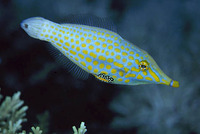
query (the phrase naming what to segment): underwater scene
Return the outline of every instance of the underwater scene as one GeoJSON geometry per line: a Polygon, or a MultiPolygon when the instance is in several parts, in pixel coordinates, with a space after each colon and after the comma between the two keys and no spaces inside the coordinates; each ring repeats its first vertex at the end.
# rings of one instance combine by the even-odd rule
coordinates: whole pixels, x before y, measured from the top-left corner
{"type": "Polygon", "coordinates": [[[200,134],[200,17],[200,0],[172,0],[166,1],[150,0],[60,0],[0,0],[0,7],[0,128],[0,134],[200,134]]]}

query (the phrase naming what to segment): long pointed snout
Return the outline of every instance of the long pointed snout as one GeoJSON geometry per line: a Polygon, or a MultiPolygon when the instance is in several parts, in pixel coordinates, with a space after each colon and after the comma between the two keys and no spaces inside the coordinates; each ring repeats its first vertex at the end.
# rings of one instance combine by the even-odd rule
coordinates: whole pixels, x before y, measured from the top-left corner
{"type": "Polygon", "coordinates": [[[162,82],[159,84],[163,84],[173,87],[178,88],[179,86],[179,82],[171,79],[172,78],[170,78],[165,74],[161,77],[163,77],[162,82]]]}
{"type": "Polygon", "coordinates": [[[167,75],[162,72],[161,74],[162,80],[161,84],[163,84],[173,87],[178,88],[179,86],[179,82],[174,80],[173,80],[167,76],[167,75]]]}

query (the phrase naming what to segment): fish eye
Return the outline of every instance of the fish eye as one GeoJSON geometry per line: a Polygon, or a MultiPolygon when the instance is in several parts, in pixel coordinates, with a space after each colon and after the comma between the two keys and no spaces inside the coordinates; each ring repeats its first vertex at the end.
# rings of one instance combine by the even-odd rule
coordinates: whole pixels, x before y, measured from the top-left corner
{"type": "Polygon", "coordinates": [[[148,70],[149,66],[149,63],[145,60],[141,61],[139,63],[139,68],[141,71],[145,71],[148,70]]]}
{"type": "Polygon", "coordinates": [[[27,28],[28,28],[28,24],[24,24],[24,27],[27,28]]]}

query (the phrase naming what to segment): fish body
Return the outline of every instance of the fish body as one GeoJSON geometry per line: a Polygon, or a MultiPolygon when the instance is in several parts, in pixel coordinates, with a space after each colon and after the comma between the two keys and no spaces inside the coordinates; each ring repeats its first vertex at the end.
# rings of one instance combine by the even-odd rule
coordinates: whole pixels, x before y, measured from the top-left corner
{"type": "Polygon", "coordinates": [[[145,51],[139,48],[128,41],[124,39],[118,34],[114,32],[107,29],[96,27],[78,24],[59,24],[40,17],[34,17],[24,20],[21,24],[21,26],[31,37],[49,42],[55,47],[63,54],[74,63],[87,72],[93,75],[98,79],[108,83],[129,85],[150,84],[163,84],[168,85],[174,87],[179,87],[179,83],[173,80],[163,73],[151,56],[145,51]]]}

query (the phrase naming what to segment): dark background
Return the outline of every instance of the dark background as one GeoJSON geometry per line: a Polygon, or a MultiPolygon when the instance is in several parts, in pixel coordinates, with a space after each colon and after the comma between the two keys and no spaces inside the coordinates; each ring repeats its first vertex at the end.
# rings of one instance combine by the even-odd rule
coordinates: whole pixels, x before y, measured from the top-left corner
{"type": "Polygon", "coordinates": [[[71,127],[74,125],[79,126],[81,120],[85,122],[88,130],[87,133],[104,134],[126,134],[196,134],[200,133],[200,48],[200,0],[92,0],[0,0],[0,83],[1,93],[5,96],[12,96],[16,91],[21,91],[21,98],[29,108],[27,112],[27,122],[23,124],[23,129],[29,131],[31,126],[38,124],[38,117],[46,117],[46,132],[62,134],[67,133],[73,133],[71,127]],[[125,86],[113,85],[102,83],[91,76],[88,80],[80,80],[72,77],[70,73],[56,62],[47,49],[48,43],[29,37],[20,27],[21,21],[30,17],[40,16],[59,23],[64,23],[69,14],[91,14],[102,18],[106,17],[111,19],[115,24],[121,36],[148,52],[156,61],[165,73],[172,78],[180,82],[180,88],[174,88],[163,85],[151,85],[125,86]]]}

